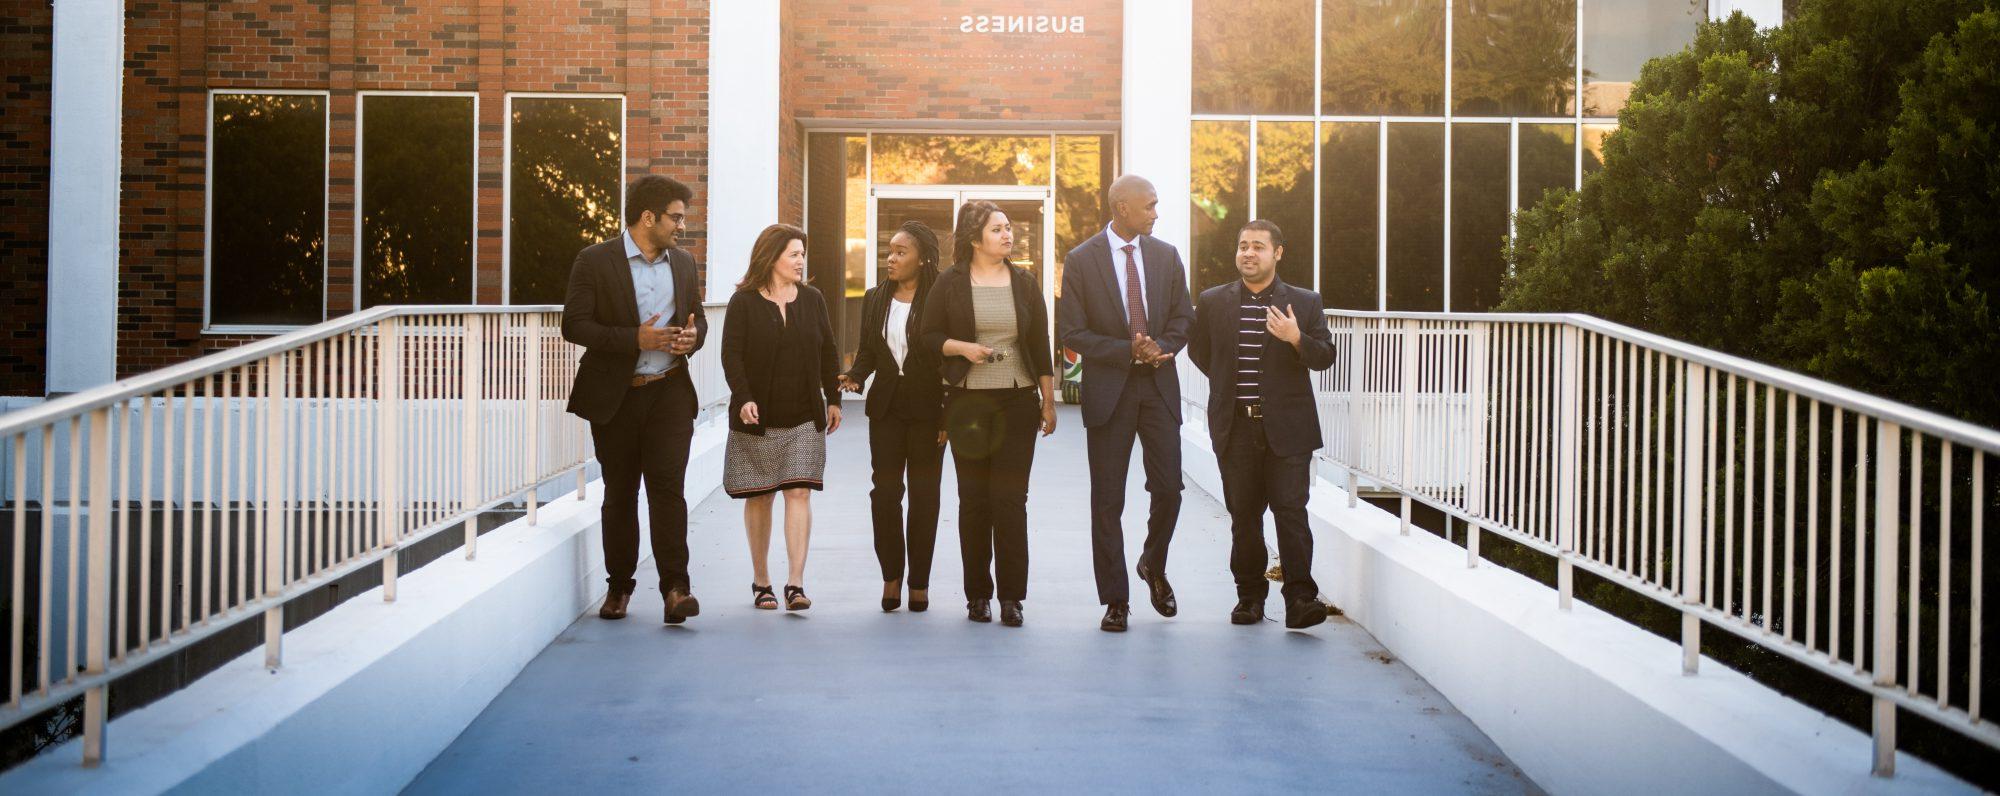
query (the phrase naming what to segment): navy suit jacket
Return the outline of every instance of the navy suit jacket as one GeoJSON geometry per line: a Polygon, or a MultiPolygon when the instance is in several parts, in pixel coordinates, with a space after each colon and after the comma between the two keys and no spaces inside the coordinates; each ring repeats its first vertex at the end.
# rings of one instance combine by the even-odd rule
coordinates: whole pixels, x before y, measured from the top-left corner
{"type": "MultiPolygon", "coordinates": [[[[1289,308],[1296,317],[1301,331],[1298,347],[1268,337],[1259,363],[1261,411],[1271,453],[1280,456],[1291,456],[1315,451],[1323,445],[1314,390],[1309,371],[1329,369],[1337,358],[1319,293],[1277,282],[1272,307],[1289,308]]],[[[1208,411],[1212,446],[1219,453],[1226,449],[1235,414],[1238,362],[1237,350],[1243,286],[1241,279],[1203,291],[1197,308],[1195,327],[1188,349],[1191,360],[1209,379],[1208,411]]]]}
{"type": "MultiPolygon", "coordinates": [[[[1079,354],[1082,360],[1083,419],[1087,429],[1107,422],[1115,411],[1127,381],[1132,378],[1153,378],[1177,424],[1182,420],[1176,358],[1158,367],[1133,364],[1125,302],[1112,268],[1125,267],[1114,259],[1107,235],[1101,231],[1069,252],[1064,262],[1061,293],[1057,303],[1057,335],[1063,345],[1079,354]]],[[[1143,262],[1149,334],[1165,352],[1177,353],[1187,345],[1194,318],[1184,263],[1175,248],[1148,235],[1139,239],[1143,262]]]]}

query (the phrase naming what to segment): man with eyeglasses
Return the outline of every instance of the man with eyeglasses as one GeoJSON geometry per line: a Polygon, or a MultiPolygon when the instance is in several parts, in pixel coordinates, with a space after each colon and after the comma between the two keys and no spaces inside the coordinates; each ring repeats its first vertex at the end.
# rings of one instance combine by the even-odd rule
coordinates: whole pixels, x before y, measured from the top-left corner
{"type": "Polygon", "coordinates": [[[598,614],[605,619],[622,619],[628,612],[638,560],[637,493],[643,481],[648,496],[651,544],[668,624],[679,624],[700,612],[688,576],[687,517],[684,483],[698,401],[688,370],[688,359],[705,341],[708,330],[694,258],[676,245],[693,193],[686,185],[664,176],[648,175],[635,180],[626,190],[625,228],[621,236],[582,249],[572,266],[562,320],[563,338],[586,349],[576,375],[567,410],[589,421],[604,486],[601,520],[608,593],[598,614]]]}

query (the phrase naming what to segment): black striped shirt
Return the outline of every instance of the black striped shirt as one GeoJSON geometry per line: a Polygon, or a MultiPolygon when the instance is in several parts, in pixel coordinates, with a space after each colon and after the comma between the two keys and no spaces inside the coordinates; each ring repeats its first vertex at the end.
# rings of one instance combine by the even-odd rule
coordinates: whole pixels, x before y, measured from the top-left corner
{"type": "Polygon", "coordinates": [[[1261,294],[1250,292],[1244,287],[1239,311],[1238,340],[1236,355],[1236,397],[1238,405],[1253,405],[1261,402],[1261,366],[1264,347],[1268,341],[1267,311],[1271,306],[1277,282],[1273,281],[1261,294]]]}

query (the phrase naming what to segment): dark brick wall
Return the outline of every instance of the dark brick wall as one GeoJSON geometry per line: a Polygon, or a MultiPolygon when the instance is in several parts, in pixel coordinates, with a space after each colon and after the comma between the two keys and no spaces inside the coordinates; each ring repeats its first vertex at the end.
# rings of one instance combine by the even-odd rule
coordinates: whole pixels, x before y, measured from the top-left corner
{"type": "MultiPolygon", "coordinates": [[[[626,170],[629,178],[652,170],[683,180],[696,189],[687,246],[703,262],[707,177],[707,3],[700,0],[328,0],[127,3],[125,107],[120,241],[118,374],[133,375],[244,342],[249,338],[201,334],[207,93],[211,88],[329,90],[331,109],[327,289],[328,316],[344,315],[352,307],[356,92],[372,90],[470,91],[479,94],[477,293],[480,303],[500,302],[505,98],[509,92],[598,92],[627,97],[626,170]]],[[[0,63],[5,65],[0,108],[0,273],[7,277],[0,299],[0,395],[42,392],[45,319],[50,14],[47,2],[11,2],[0,26],[0,63]]]]}

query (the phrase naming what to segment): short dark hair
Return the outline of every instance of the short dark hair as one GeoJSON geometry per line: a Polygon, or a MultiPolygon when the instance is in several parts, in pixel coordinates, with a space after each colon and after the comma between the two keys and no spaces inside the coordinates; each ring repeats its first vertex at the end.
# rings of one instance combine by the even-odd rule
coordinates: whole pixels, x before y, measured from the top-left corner
{"type": "Polygon", "coordinates": [[[1258,230],[1268,232],[1272,243],[1275,248],[1281,248],[1285,246],[1284,234],[1277,224],[1265,219],[1255,219],[1245,224],[1239,232],[1239,241],[1243,232],[1258,230]]]}
{"type": "Polygon", "coordinates": [[[651,211],[658,215],[664,215],[668,206],[674,201],[681,201],[684,205],[692,203],[693,192],[687,185],[663,175],[649,174],[634,180],[627,189],[624,213],[626,225],[633,226],[639,223],[644,212],[651,211]]]}

